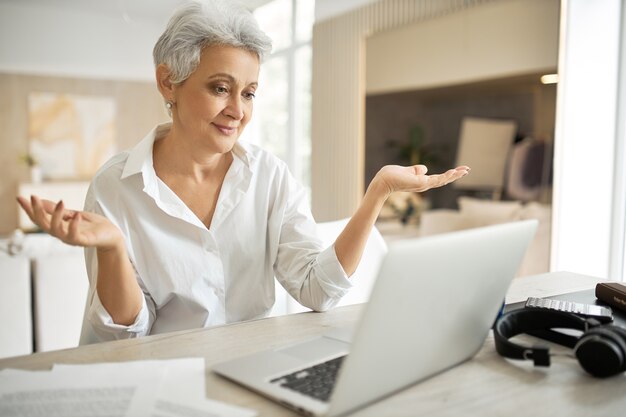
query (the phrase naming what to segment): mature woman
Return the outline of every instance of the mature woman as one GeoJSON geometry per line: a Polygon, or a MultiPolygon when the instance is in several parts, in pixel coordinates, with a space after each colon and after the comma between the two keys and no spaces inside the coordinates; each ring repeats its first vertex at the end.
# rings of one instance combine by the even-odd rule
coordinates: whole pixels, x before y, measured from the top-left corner
{"type": "Polygon", "coordinates": [[[214,325],[266,316],[274,304],[274,276],[298,302],[317,311],[334,306],[351,286],[349,277],[355,270],[372,227],[386,198],[394,191],[422,191],[449,183],[467,174],[470,168],[460,167],[438,175],[426,176],[426,166],[385,166],[372,181],[356,213],[331,248],[322,248],[302,187],[297,184],[282,161],[255,146],[238,143],[238,139],[251,117],[261,58],[270,50],[270,41],[247,10],[226,2],[187,3],[176,11],[154,49],[157,85],[173,121],[156,127],[132,149],[110,159],[94,177],[82,212],[65,209],[63,202],[18,198],[20,205],[43,230],[69,244],[85,246],[90,286],[81,343],[118,339],[214,325]]]}

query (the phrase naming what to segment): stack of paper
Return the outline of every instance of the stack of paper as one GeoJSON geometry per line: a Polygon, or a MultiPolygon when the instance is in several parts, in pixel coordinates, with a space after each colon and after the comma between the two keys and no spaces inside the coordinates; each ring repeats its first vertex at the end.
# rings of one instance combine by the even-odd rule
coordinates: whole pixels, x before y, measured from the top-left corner
{"type": "Polygon", "coordinates": [[[251,417],[257,415],[255,411],[206,399],[204,374],[205,368],[203,358],[106,363],[83,365],[55,365],[51,371],[30,371],[7,369],[0,371],[0,417],[90,417],[94,416],[121,417],[149,416],[158,417],[251,417]]]}

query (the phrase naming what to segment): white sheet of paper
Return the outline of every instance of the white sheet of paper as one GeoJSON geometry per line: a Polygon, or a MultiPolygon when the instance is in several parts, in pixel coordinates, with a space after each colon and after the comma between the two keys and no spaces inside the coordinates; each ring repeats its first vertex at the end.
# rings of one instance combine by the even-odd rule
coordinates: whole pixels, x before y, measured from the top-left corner
{"type": "Polygon", "coordinates": [[[181,358],[183,359],[159,360],[150,360],[119,362],[98,363],[87,365],[65,364],[55,364],[52,371],[56,373],[75,372],[75,373],[92,372],[105,373],[111,375],[122,375],[140,373],[155,368],[165,369],[167,377],[163,379],[158,391],[158,398],[162,394],[172,398],[185,397],[205,398],[205,380],[204,376],[205,368],[204,358],[181,358]]]}
{"type": "MultiPolygon", "coordinates": [[[[194,417],[198,416],[215,417],[251,417],[257,415],[256,411],[227,404],[205,398],[205,365],[204,358],[183,358],[181,359],[134,361],[130,362],[102,363],[89,365],[89,371],[104,372],[115,375],[123,375],[157,367],[166,371],[165,375],[157,392],[156,399],[150,414],[161,417],[194,417]]],[[[74,365],[58,364],[53,367],[53,372],[85,372],[85,365],[74,365]]]]}
{"type": "Polygon", "coordinates": [[[141,374],[116,376],[98,372],[59,373],[36,371],[10,371],[0,373],[0,415],[8,417],[98,417],[105,416],[118,417],[146,415],[145,410],[152,408],[156,401],[156,394],[166,373],[165,369],[153,368],[141,374]]]}

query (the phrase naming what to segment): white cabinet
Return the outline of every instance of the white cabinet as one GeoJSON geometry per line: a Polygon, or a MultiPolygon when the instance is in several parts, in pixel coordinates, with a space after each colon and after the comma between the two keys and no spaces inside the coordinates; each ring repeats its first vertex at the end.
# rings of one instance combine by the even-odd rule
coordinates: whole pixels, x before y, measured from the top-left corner
{"type": "MultiPolygon", "coordinates": [[[[63,200],[65,207],[69,209],[82,210],[87,192],[89,187],[89,182],[83,181],[56,181],[54,182],[32,183],[20,183],[18,186],[18,195],[28,198],[32,195],[35,195],[42,199],[48,199],[55,202],[63,200]]],[[[35,230],[36,226],[28,217],[24,210],[19,210],[18,218],[20,230],[35,230]]]]}
{"type": "Polygon", "coordinates": [[[0,254],[0,358],[14,356],[30,354],[33,350],[30,267],[30,259],[23,256],[11,257],[7,255],[0,254]]]}
{"type": "Polygon", "coordinates": [[[67,245],[46,234],[29,234],[24,237],[22,252],[17,256],[0,255],[0,357],[4,357],[28,354],[34,351],[38,352],[75,347],[79,341],[88,289],[88,282],[82,248],[67,245]]]}

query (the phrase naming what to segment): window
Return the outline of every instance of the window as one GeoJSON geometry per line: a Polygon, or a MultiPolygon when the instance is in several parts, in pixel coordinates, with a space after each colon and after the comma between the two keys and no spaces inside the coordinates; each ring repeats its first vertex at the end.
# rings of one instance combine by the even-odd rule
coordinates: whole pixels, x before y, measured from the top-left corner
{"type": "Polygon", "coordinates": [[[249,140],[261,146],[284,160],[297,180],[310,190],[310,165],[311,145],[310,122],[311,100],[311,41],[314,18],[314,0],[274,0],[254,10],[254,14],[261,28],[273,39],[273,50],[262,64],[253,119],[251,123],[249,140]]]}

